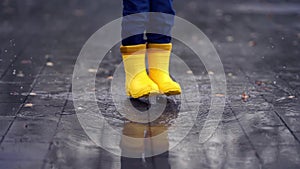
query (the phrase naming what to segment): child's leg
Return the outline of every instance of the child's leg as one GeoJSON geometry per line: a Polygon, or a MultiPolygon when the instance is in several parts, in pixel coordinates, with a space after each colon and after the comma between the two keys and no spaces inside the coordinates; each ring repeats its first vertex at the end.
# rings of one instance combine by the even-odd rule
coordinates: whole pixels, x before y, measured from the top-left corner
{"type": "Polygon", "coordinates": [[[154,14],[150,15],[150,21],[147,28],[147,31],[158,33],[163,33],[161,34],[147,33],[147,41],[148,43],[147,48],[149,71],[149,75],[152,80],[158,85],[160,92],[169,95],[181,94],[181,90],[180,85],[172,80],[169,75],[169,63],[172,46],[171,41],[171,30],[174,22],[174,18],[175,12],[172,6],[172,0],[152,0],[150,4],[150,12],[158,12],[170,14],[171,15],[159,14],[154,14]]]}
{"type": "Polygon", "coordinates": [[[146,42],[144,39],[144,32],[146,29],[146,24],[148,21],[148,14],[143,12],[149,12],[150,9],[149,0],[123,0],[123,16],[127,16],[129,17],[124,17],[122,21],[122,44],[123,46],[132,45],[145,44],[146,42]]]}
{"type": "Polygon", "coordinates": [[[173,8],[172,4],[173,0],[150,0],[150,12],[154,12],[156,13],[150,15],[149,17],[149,21],[147,24],[147,32],[151,32],[146,34],[147,36],[147,42],[150,43],[170,43],[171,41],[171,31],[174,23],[174,19],[175,11],[173,8]],[[156,32],[161,34],[159,34],[151,33],[152,32],[156,32]],[[164,14],[159,14],[162,13],[164,14]],[[170,15],[165,15],[168,14],[170,15]]]}
{"type": "Polygon", "coordinates": [[[136,14],[132,16],[124,17],[122,23],[122,46],[120,47],[122,55],[126,77],[126,81],[125,83],[127,95],[134,98],[138,98],[147,95],[151,93],[158,93],[159,90],[157,85],[151,80],[147,74],[145,66],[145,59],[146,45],[143,36],[145,29],[145,25],[148,20],[147,14],[140,12],[149,12],[149,4],[148,0],[123,0],[123,15],[126,16],[132,14],[136,14]]]}

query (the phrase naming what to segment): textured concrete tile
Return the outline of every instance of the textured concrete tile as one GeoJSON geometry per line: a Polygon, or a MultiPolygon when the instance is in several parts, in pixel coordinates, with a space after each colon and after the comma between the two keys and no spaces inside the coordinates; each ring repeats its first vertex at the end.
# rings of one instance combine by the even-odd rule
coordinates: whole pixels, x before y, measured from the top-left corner
{"type": "Polygon", "coordinates": [[[39,161],[43,160],[48,150],[49,143],[36,143],[28,142],[30,143],[14,142],[16,143],[10,142],[5,142],[1,144],[0,151],[0,161],[4,160],[6,161],[10,160],[13,164],[14,161],[39,161]]]}
{"type": "Polygon", "coordinates": [[[0,116],[15,116],[18,110],[21,105],[21,103],[0,103],[0,116]]]}
{"type": "Polygon", "coordinates": [[[13,121],[14,117],[6,116],[0,116],[0,135],[3,136],[7,130],[11,122],[13,121]]]}
{"type": "Polygon", "coordinates": [[[49,143],[54,135],[56,130],[58,119],[53,119],[33,118],[20,118],[18,117],[14,122],[7,134],[4,140],[4,142],[22,142],[33,143],[42,142],[49,143]]]}

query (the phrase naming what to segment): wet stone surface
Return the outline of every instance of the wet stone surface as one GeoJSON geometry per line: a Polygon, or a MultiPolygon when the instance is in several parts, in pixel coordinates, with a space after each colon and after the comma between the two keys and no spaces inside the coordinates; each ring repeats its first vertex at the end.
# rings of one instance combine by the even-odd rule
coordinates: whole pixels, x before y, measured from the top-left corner
{"type": "MultiPolygon", "coordinates": [[[[196,95],[191,99],[176,97],[163,97],[157,100],[128,100],[120,90],[116,98],[112,97],[111,85],[114,79],[113,75],[121,61],[118,44],[109,51],[98,69],[85,68],[90,74],[96,73],[95,85],[82,91],[80,95],[72,95],[72,74],[77,57],[86,40],[102,26],[120,16],[122,4],[118,1],[91,0],[83,1],[72,0],[62,1],[57,0],[45,1],[3,1],[0,6],[0,168],[7,169],[127,169],[136,168],[177,169],[222,168],[255,169],[259,168],[270,169],[300,169],[300,49],[300,4],[297,0],[281,1],[255,1],[227,0],[226,2],[219,0],[211,1],[197,0],[173,1],[178,15],[199,27],[213,43],[219,54],[224,67],[227,83],[226,105],[219,125],[204,143],[199,143],[199,136],[206,121],[212,96],[209,76],[215,73],[205,69],[202,63],[189,48],[178,41],[174,39],[173,52],[185,61],[191,70],[173,78],[184,79],[190,85],[184,86],[187,92],[196,95]],[[145,113],[152,108],[149,102],[154,101],[159,105],[166,98],[166,109],[159,118],[150,123],[143,124],[129,121],[116,106],[121,105],[124,111],[130,111],[134,108],[145,113]],[[102,125],[95,119],[86,124],[93,135],[87,134],[79,117],[88,117],[97,110],[97,106],[108,125],[102,125]],[[150,139],[144,142],[129,139],[125,136],[136,138],[148,138],[162,134],[158,140],[150,139]],[[135,154],[138,158],[122,157],[111,152],[135,154]],[[149,157],[146,152],[154,153],[169,147],[169,151],[149,157]],[[197,117],[191,120],[198,105],[197,117]],[[92,100],[94,92],[96,97],[96,105],[92,100]],[[102,149],[96,143],[106,145],[102,149]],[[73,103],[82,102],[75,108],[73,103]],[[187,101],[188,106],[183,106],[183,101],[187,101]],[[188,77],[194,74],[194,81],[188,77]],[[196,94],[195,90],[199,90],[199,98],[196,94]]],[[[81,85],[86,83],[88,77],[81,77],[81,85]]],[[[123,86],[122,82],[117,82],[114,86],[123,86]]],[[[178,70],[171,65],[171,70],[178,70]]],[[[217,97],[224,97],[221,93],[217,97]]]]}

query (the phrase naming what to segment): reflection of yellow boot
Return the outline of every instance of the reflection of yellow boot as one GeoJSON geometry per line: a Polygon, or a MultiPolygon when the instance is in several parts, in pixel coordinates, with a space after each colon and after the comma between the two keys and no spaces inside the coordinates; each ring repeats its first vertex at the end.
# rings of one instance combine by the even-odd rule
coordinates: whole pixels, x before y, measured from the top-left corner
{"type": "Polygon", "coordinates": [[[146,47],[145,43],[140,45],[122,46],[120,48],[122,55],[124,66],[126,77],[126,84],[125,82],[127,96],[128,95],[134,98],[138,98],[144,96],[146,96],[152,93],[158,93],[159,91],[158,86],[151,80],[147,74],[145,67],[145,57],[146,47]]]}
{"type": "Polygon", "coordinates": [[[169,75],[169,63],[172,45],[171,43],[166,43],[168,44],[148,44],[147,49],[148,60],[149,68],[149,75],[152,80],[158,85],[160,92],[165,94],[168,95],[176,95],[181,93],[181,90],[180,85],[172,80],[169,75]]]}

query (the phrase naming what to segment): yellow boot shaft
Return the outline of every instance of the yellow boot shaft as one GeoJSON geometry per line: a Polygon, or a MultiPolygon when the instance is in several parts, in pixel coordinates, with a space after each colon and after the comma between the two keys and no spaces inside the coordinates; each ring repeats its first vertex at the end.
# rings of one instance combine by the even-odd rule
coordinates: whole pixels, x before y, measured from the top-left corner
{"type": "Polygon", "coordinates": [[[148,76],[146,71],[145,60],[146,45],[144,44],[140,44],[142,45],[122,46],[120,48],[122,55],[125,73],[126,79],[125,83],[126,91],[127,95],[132,97],[134,98],[138,98],[144,96],[146,96],[152,93],[157,93],[159,92],[158,87],[148,76]]]}

